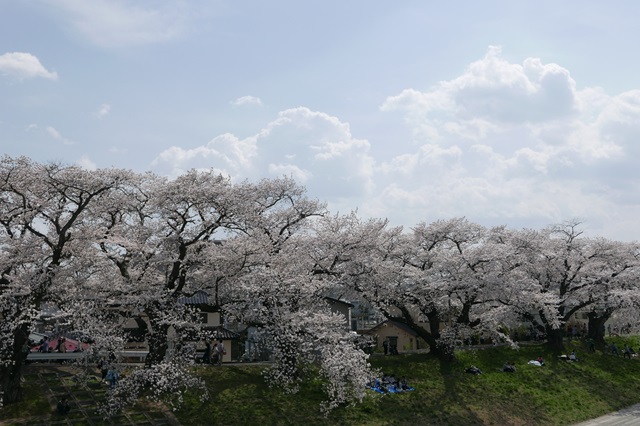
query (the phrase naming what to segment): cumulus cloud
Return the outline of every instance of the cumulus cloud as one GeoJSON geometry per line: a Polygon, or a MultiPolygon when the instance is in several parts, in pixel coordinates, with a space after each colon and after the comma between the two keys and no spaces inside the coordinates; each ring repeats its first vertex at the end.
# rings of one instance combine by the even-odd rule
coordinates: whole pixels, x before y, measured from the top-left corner
{"type": "Polygon", "coordinates": [[[43,66],[38,58],[30,53],[20,52],[11,52],[0,55],[0,74],[16,78],[20,80],[34,78],[43,78],[53,80],[57,80],[58,76],[56,72],[49,71],[43,66]]]}
{"type": "MultiPolygon", "coordinates": [[[[423,219],[462,215],[500,223],[537,220],[548,223],[574,217],[592,218],[595,223],[604,224],[611,215],[620,186],[631,178],[640,147],[634,142],[640,128],[640,91],[630,91],[611,97],[598,88],[578,89],[568,70],[557,64],[545,64],[540,58],[527,58],[520,65],[503,59],[500,48],[491,47],[482,59],[472,62],[461,75],[439,83],[425,92],[410,88],[387,98],[380,111],[400,111],[413,136],[413,143],[401,145],[404,151],[379,165],[385,177],[378,200],[370,202],[381,215],[394,218],[400,223],[414,223],[418,217],[423,219]]],[[[640,203],[634,208],[640,211],[640,203]]]]}
{"type": "Polygon", "coordinates": [[[369,153],[369,141],[353,137],[349,125],[330,115],[303,107],[281,111],[277,117],[255,135],[242,139],[232,134],[223,134],[212,139],[208,144],[189,149],[173,147],[160,153],[151,165],[161,173],[173,176],[192,168],[213,168],[236,179],[256,179],[266,176],[273,177],[292,176],[305,185],[314,195],[323,199],[333,198],[364,197],[373,190],[373,160],[369,153]]]}
{"type": "Polygon", "coordinates": [[[72,145],[73,143],[72,141],[62,136],[60,132],[58,130],[51,126],[47,126],[45,130],[50,137],[57,141],[61,142],[65,145],[72,145]]]}
{"type": "Polygon", "coordinates": [[[504,59],[499,48],[491,47],[484,57],[471,63],[461,74],[440,82],[424,92],[411,87],[388,97],[381,106],[381,115],[393,111],[399,114],[410,131],[407,140],[394,140],[391,148],[385,147],[386,157],[375,159],[368,139],[354,136],[349,124],[332,115],[302,107],[283,110],[258,132],[243,138],[229,133],[216,136],[205,145],[188,148],[175,146],[160,153],[151,164],[157,172],[173,176],[192,168],[213,169],[239,180],[288,175],[306,186],[311,196],[327,201],[331,210],[344,212],[357,208],[360,215],[389,218],[392,224],[410,227],[419,222],[461,216],[489,225],[540,227],[576,217],[584,218],[593,233],[629,238],[627,228],[640,212],[639,180],[635,161],[640,155],[640,146],[636,141],[640,128],[640,89],[611,96],[599,88],[579,88],[567,69],[557,64],[549,64],[538,58],[527,58],[518,64],[504,59]]]}
{"type": "Polygon", "coordinates": [[[131,2],[120,0],[94,0],[90,2],[82,0],[44,0],[60,12],[61,19],[69,22],[74,30],[91,43],[104,47],[113,47],[134,46],[167,41],[181,36],[188,29],[189,13],[186,3],[179,1],[148,2],[150,1],[131,2]]]}
{"type": "Polygon", "coordinates": [[[232,106],[237,107],[249,105],[253,105],[260,106],[262,105],[262,100],[258,97],[251,96],[247,95],[249,96],[243,96],[238,98],[231,102],[232,106]]]}

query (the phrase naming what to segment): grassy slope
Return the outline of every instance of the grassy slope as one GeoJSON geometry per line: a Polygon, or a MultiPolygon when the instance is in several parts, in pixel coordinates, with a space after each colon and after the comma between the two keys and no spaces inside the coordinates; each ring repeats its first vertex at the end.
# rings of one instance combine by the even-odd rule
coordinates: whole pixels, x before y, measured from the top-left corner
{"type": "MultiPolygon", "coordinates": [[[[245,365],[217,367],[199,367],[198,372],[208,383],[212,398],[202,404],[195,396],[189,396],[176,415],[183,425],[223,424],[228,425],[261,424],[270,425],[388,425],[403,424],[426,425],[567,425],[601,415],[640,402],[640,358],[630,360],[598,352],[592,355],[577,341],[575,347],[582,361],[573,363],[556,360],[541,346],[524,346],[516,351],[503,347],[458,352],[458,362],[442,363],[427,355],[373,356],[372,363],[386,373],[406,377],[417,390],[402,394],[382,395],[372,392],[364,402],[354,407],[341,407],[324,418],[319,409],[323,396],[320,383],[307,383],[296,396],[267,388],[261,375],[262,367],[245,365]],[[499,371],[505,360],[513,361],[519,369],[514,375],[499,371]],[[467,375],[463,370],[473,363],[485,372],[479,376],[467,375]],[[541,355],[548,361],[544,367],[531,366],[526,362],[541,355]]],[[[27,396],[24,402],[0,409],[0,424],[15,424],[11,419],[23,419],[46,412],[52,408],[42,390],[27,381],[24,386],[27,396]]],[[[622,348],[623,342],[619,339],[617,347],[622,348]]],[[[639,339],[632,346],[638,349],[639,339]]]]}
{"type": "Polygon", "coordinates": [[[190,399],[176,415],[185,424],[304,424],[309,426],[326,424],[391,425],[395,424],[438,425],[520,425],[569,424],[591,418],[640,402],[640,359],[629,360],[600,353],[590,354],[576,341],[575,346],[582,361],[575,363],[556,360],[542,346],[524,346],[516,351],[504,347],[458,352],[458,361],[452,364],[441,363],[427,355],[411,355],[392,357],[372,357],[372,363],[388,374],[407,377],[416,390],[402,394],[382,395],[373,393],[362,405],[337,409],[327,419],[321,415],[318,408],[323,398],[317,383],[306,386],[297,395],[286,395],[265,386],[260,374],[260,368],[247,366],[201,369],[202,376],[208,381],[213,398],[204,404],[190,399]],[[503,373],[499,371],[505,360],[514,361],[519,371],[515,374],[503,373]],[[482,369],[484,374],[475,376],[464,373],[464,368],[472,363],[482,369]],[[535,367],[526,363],[541,355],[547,360],[545,367],[535,367]]]}

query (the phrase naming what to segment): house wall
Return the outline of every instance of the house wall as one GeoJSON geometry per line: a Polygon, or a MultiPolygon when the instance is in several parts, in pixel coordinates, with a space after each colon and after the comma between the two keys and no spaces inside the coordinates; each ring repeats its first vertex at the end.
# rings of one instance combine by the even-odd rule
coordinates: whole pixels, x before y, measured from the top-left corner
{"type": "Polygon", "coordinates": [[[401,352],[419,349],[417,346],[417,337],[403,330],[392,325],[386,325],[379,328],[374,332],[377,342],[376,349],[383,352],[383,342],[390,337],[398,337],[398,351],[401,352]]]}
{"type": "Polygon", "coordinates": [[[201,312],[202,317],[206,319],[207,320],[202,322],[207,326],[217,326],[221,325],[220,320],[220,313],[218,312],[201,312]]]}

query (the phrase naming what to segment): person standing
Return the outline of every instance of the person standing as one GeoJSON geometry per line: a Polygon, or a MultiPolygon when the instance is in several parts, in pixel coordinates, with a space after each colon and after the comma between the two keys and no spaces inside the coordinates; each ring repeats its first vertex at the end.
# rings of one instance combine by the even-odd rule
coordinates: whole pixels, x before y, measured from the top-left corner
{"type": "Polygon", "coordinates": [[[218,357],[217,361],[218,365],[221,365],[223,358],[223,357],[226,353],[222,339],[219,339],[217,345],[216,343],[217,354],[218,352],[218,357]]]}
{"type": "Polygon", "coordinates": [[[387,355],[389,350],[389,344],[388,339],[385,339],[383,342],[383,349],[384,355],[387,355]]]}
{"type": "Polygon", "coordinates": [[[117,385],[117,382],[119,378],[119,375],[117,371],[114,367],[111,367],[108,372],[106,376],[106,379],[109,383],[109,388],[112,389],[117,385]]]}
{"type": "Polygon", "coordinates": [[[98,368],[100,369],[101,373],[101,380],[104,381],[106,380],[106,377],[109,370],[109,364],[105,358],[103,357],[98,363],[98,368]]]}
{"type": "Polygon", "coordinates": [[[47,353],[49,350],[49,342],[48,337],[44,337],[44,340],[42,344],[41,343],[40,351],[44,353],[47,353]]]}
{"type": "Polygon", "coordinates": [[[210,364],[211,362],[211,343],[208,341],[206,341],[205,346],[205,350],[203,355],[202,362],[205,364],[210,364]]]}

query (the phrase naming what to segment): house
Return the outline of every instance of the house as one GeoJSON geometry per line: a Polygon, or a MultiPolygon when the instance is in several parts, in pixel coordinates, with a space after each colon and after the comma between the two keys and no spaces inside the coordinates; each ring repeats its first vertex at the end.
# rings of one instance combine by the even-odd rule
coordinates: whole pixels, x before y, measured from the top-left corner
{"type": "Polygon", "coordinates": [[[383,351],[383,344],[386,340],[390,348],[396,347],[399,352],[413,351],[427,347],[426,343],[420,338],[416,332],[406,325],[395,321],[387,320],[378,324],[362,334],[370,335],[374,338],[376,351],[383,351]]]}
{"type": "MultiPolygon", "coordinates": [[[[209,295],[203,291],[198,291],[191,296],[178,298],[178,302],[194,307],[198,310],[201,327],[214,340],[222,339],[226,353],[223,357],[223,362],[238,361],[244,351],[239,342],[240,334],[228,329],[223,326],[220,310],[217,306],[209,304],[209,295]]],[[[205,347],[205,342],[201,341],[197,343],[197,349],[199,353],[204,351],[205,347]]],[[[171,328],[169,336],[171,339],[171,328]]]]}
{"type": "MultiPolygon", "coordinates": [[[[223,326],[220,311],[217,307],[209,304],[209,297],[207,293],[203,291],[198,291],[192,295],[178,298],[178,303],[188,305],[195,308],[198,312],[199,324],[211,340],[215,340],[222,339],[226,352],[223,358],[222,362],[230,362],[239,359],[243,351],[241,350],[239,340],[241,336],[237,333],[229,330],[223,326]]],[[[150,326],[144,316],[127,319],[123,325],[128,337],[127,350],[148,350],[148,346],[146,342],[146,336],[150,326]]],[[[178,334],[173,326],[168,329],[168,340],[169,350],[172,350],[178,338],[178,334]]],[[[205,340],[196,341],[196,349],[199,357],[201,357],[205,348],[205,340]]]]}
{"type": "Polygon", "coordinates": [[[330,307],[330,310],[334,313],[338,313],[344,316],[345,320],[344,325],[345,329],[349,330],[352,327],[351,310],[354,306],[353,304],[347,301],[327,296],[328,297],[324,297],[325,300],[330,307]]]}

